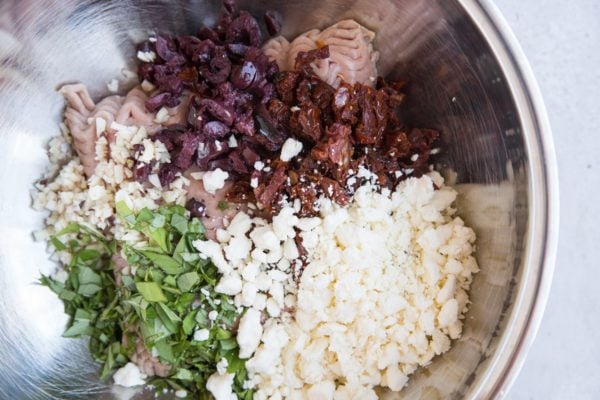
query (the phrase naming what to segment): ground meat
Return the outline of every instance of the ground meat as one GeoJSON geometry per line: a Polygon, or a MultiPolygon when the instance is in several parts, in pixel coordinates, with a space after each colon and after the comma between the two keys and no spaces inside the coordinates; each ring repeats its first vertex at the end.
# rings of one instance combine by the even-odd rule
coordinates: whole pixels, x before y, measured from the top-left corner
{"type": "Polygon", "coordinates": [[[97,165],[96,154],[96,143],[98,136],[96,118],[100,118],[104,120],[107,131],[111,136],[114,132],[109,128],[122,106],[124,99],[120,96],[110,96],[105,98],[96,105],[92,100],[85,86],[81,84],[64,85],[60,90],[67,102],[67,106],[65,112],[65,120],[73,138],[73,146],[79,157],[84,168],[85,173],[88,177],[92,175],[97,165]]]}
{"type": "MultiPolygon", "coordinates": [[[[171,366],[167,364],[161,363],[158,357],[154,357],[144,344],[144,339],[138,335],[135,338],[135,348],[133,353],[130,358],[140,369],[143,373],[150,377],[154,376],[165,377],[169,376],[171,370],[171,366]]],[[[128,338],[127,334],[123,336],[123,345],[127,346],[128,338]]]]}
{"type": "Polygon", "coordinates": [[[314,29],[299,36],[290,43],[283,37],[277,37],[272,39],[264,45],[263,49],[270,59],[276,61],[281,71],[294,70],[296,61],[299,54],[326,46],[329,46],[331,53],[327,58],[316,60],[311,66],[317,76],[333,87],[337,87],[344,81],[352,84],[357,83],[374,86],[377,75],[376,64],[380,54],[373,49],[372,43],[376,34],[353,20],[343,20],[322,31],[314,29]]]}

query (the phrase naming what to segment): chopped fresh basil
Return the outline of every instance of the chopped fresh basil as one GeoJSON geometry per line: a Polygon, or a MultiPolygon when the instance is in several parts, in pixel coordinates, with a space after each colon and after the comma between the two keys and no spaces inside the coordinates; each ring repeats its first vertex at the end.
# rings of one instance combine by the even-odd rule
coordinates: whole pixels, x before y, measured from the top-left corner
{"type": "MultiPolygon", "coordinates": [[[[69,277],[64,284],[44,275],[40,280],[62,299],[71,318],[63,336],[68,337],[88,336],[91,354],[101,365],[101,377],[105,379],[131,359],[141,339],[149,351],[171,367],[169,377],[153,377],[149,383],[155,386],[157,391],[167,388],[187,391],[202,399],[210,399],[205,389],[207,379],[216,369],[216,364],[222,357],[229,361],[228,372],[236,374],[234,390],[240,399],[251,399],[253,392],[242,388],[246,378],[245,361],[239,359],[237,342],[232,330],[240,316],[228,296],[215,293],[214,288],[220,278],[219,270],[208,260],[202,259],[192,244],[195,240],[204,239],[204,228],[198,219],[190,217],[182,206],[165,206],[156,211],[144,209],[135,214],[124,202],[117,202],[116,208],[119,221],[126,230],[135,231],[143,237],[147,244],[144,248],[136,248],[124,243],[106,240],[100,233],[78,224],[71,224],[50,239],[56,250],[70,252],[72,262],[65,268],[69,277]],[[113,254],[119,254],[128,263],[127,274],[114,269],[113,254]],[[192,338],[197,329],[208,329],[209,339],[199,342],[192,338]],[[214,310],[218,315],[217,321],[211,321],[207,315],[214,310]]],[[[229,206],[222,202],[222,210],[229,206]]]]}
{"type": "Polygon", "coordinates": [[[161,302],[168,301],[164,294],[160,286],[155,282],[136,282],[135,285],[137,289],[146,301],[151,302],[161,302]]]}
{"type": "Polygon", "coordinates": [[[177,280],[177,285],[182,292],[188,292],[195,286],[200,282],[200,278],[197,272],[193,271],[191,272],[185,273],[179,276],[177,280]]]}

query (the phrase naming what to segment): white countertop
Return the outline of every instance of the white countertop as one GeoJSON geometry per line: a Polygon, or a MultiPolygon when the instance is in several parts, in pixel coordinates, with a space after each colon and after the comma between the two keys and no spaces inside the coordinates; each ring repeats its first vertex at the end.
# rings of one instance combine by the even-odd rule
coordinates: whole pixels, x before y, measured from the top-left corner
{"type": "Polygon", "coordinates": [[[600,61],[600,0],[494,0],[513,30],[530,62],[542,90],[552,126],[559,167],[561,205],[560,238],[557,263],[551,294],[540,330],[523,368],[506,399],[529,400],[600,399],[600,227],[600,61]]]}

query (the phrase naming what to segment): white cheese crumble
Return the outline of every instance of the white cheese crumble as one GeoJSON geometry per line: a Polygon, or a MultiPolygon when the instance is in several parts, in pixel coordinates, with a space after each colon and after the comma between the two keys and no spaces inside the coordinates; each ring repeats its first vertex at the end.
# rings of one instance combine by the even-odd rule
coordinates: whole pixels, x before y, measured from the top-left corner
{"type": "Polygon", "coordinates": [[[154,62],[157,56],[153,51],[141,51],[141,50],[137,52],[137,57],[139,60],[147,63],[154,62]]]}
{"type": "Polygon", "coordinates": [[[221,360],[217,363],[216,368],[219,375],[223,375],[227,373],[228,363],[227,359],[223,358],[221,358],[221,360]]]}
{"type": "Polygon", "coordinates": [[[214,194],[216,193],[216,191],[224,187],[225,181],[229,178],[229,174],[221,169],[219,167],[213,171],[205,172],[202,177],[203,182],[205,190],[209,193],[214,194]]]}
{"type": "MultiPolygon", "coordinates": [[[[345,209],[328,200],[321,200],[321,223],[301,219],[298,225],[306,225],[300,234],[309,256],[295,296],[278,288],[271,279],[265,306],[271,317],[267,321],[258,347],[246,364],[251,384],[258,389],[254,398],[264,399],[278,397],[284,392],[288,398],[377,399],[374,387],[381,386],[397,391],[407,383],[409,375],[420,366],[429,364],[432,358],[450,349],[450,340],[460,337],[462,329],[462,319],[468,303],[467,293],[472,277],[479,270],[473,255],[475,235],[455,214],[451,206],[457,196],[455,190],[443,186],[443,180],[436,172],[418,179],[412,178],[400,184],[394,192],[377,192],[372,185],[363,186],[357,191],[351,204],[345,209]],[[274,318],[280,311],[280,302],[296,307],[295,318],[274,318]],[[440,189],[434,190],[434,180],[440,189]]],[[[370,174],[359,170],[359,174],[368,179],[370,174]]]]}
{"type": "Polygon", "coordinates": [[[233,392],[232,394],[232,389],[234,374],[220,374],[216,372],[209,377],[206,385],[206,389],[214,396],[215,400],[232,400],[233,392]]]}
{"type": "Polygon", "coordinates": [[[199,329],[194,332],[193,339],[197,341],[205,341],[209,339],[210,335],[210,331],[207,329],[199,329]]]}
{"type": "Polygon", "coordinates": [[[254,166],[254,169],[258,171],[262,171],[265,166],[264,162],[260,161],[256,161],[253,166],[254,166]]]}
{"type": "Polygon", "coordinates": [[[302,151],[303,145],[302,143],[292,138],[288,138],[284,143],[281,152],[280,159],[285,162],[289,162],[292,158],[296,156],[302,151]]]}
{"type": "Polygon", "coordinates": [[[168,121],[170,117],[168,110],[166,107],[161,107],[159,111],[157,113],[155,117],[154,121],[160,124],[164,123],[168,121]]]}
{"type": "Polygon", "coordinates": [[[208,317],[210,321],[215,321],[218,317],[218,312],[215,310],[213,310],[208,313],[208,317]]]}
{"type": "Polygon", "coordinates": [[[239,275],[235,271],[233,273],[223,276],[215,287],[215,292],[225,294],[227,295],[234,296],[242,291],[242,281],[239,275]]]}
{"type": "Polygon", "coordinates": [[[142,373],[137,365],[131,362],[129,362],[124,366],[119,369],[114,373],[113,378],[115,384],[125,387],[131,387],[143,385],[145,384],[146,375],[142,373]]]}
{"type": "Polygon", "coordinates": [[[242,359],[246,359],[252,356],[258,347],[263,331],[261,320],[261,313],[255,309],[248,309],[240,320],[238,333],[237,337],[237,341],[240,347],[239,357],[242,359]]]}
{"type": "Polygon", "coordinates": [[[228,145],[230,148],[234,148],[238,147],[238,143],[236,138],[235,135],[231,135],[228,139],[228,145]]]}

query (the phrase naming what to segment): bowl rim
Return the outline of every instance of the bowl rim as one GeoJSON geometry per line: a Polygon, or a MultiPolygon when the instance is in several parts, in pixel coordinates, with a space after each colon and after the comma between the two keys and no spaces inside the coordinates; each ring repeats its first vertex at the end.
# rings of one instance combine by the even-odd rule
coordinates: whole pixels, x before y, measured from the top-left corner
{"type": "Polygon", "coordinates": [[[523,51],[510,27],[492,0],[457,0],[486,40],[498,62],[509,87],[518,112],[528,156],[528,203],[529,213],[524,255],[521,261],[523,266],[520,284],[516,288],[512,312],[504,317],[506,329],[500,335],[496,349],[486,362],[490,365],[486,373],[476,379],[465,397],[472,399],[499,399],[505,397],[521,369],[540,326],[550,291],[555,266],[559,221],[559,186],[556,157],[550,124],[540,89],[523,51]]]}

